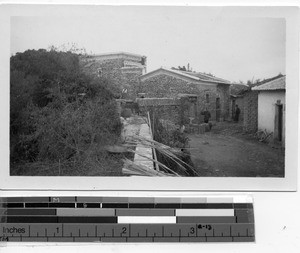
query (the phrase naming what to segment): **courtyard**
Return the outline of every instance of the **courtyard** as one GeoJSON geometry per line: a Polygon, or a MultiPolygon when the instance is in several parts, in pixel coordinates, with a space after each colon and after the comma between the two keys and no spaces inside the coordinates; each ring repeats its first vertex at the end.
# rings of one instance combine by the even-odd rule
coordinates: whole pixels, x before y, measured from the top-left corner
{"type": "Polygon", "coordinates": [[[191,158],[195,168],[200,176],[213,177],[284,177],[284,149],[278,145],[259,142],[253,135],[243,133],[241,124],[230,122],[218,122],[216,126],[214,126],[210,132],[206,132],[203,134],[189,134],[191,158]]]}

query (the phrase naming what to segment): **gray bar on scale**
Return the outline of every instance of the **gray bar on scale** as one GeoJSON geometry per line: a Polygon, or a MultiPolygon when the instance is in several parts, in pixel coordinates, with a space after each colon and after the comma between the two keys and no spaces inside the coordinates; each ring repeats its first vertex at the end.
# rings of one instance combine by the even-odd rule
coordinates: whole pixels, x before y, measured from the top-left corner
{"type": "Polygon", "coordinates": [[[75,242],[99,242],[100,240],[100,238],[98,237],[75,237],[75,242]]]}
{"type": "Polygon", "coordinates": [[[201,216],[203,217],[198,216],[200,217],[177,217],[177,223],[235,223],[236,219],[233,215],[233,217],[229,216],[220,217],[216,216],[201,216]]]}
{"type": "Polygon", "coordinates": [[[24,202],[27,203],[48,203],[50,198],[48,197],[24,197],[24,202]]]}
{"type": "Polygon", "coordinates": [[[57,211],[57,216],[98,216],[115,216],[115,209],[110,209],[102,208],[104,209],[96,208],[81,208],[75,209],[65,208],[58,208],[57,211]]]}
{"type": "Polygon", "coordinates": [[[0,198],[0,203],[17,203],[24,202],[24,197],[3,197],[5,198],[0,198]]]}
{"type": "Polygon", "coordinates": [[[233,237],[233,241],[236,242],[255,242],[255,237],[233,237]]]}
{"type": "Polygon", "coordinates": [[[153,242],[153,239],[150,237],[128,237],[127,240],[127,242],[153,242]]]}
{"type": "MultiPolygon", "coordinates": [[[[37,215],[39,216],[52,215],[52,216],[56,215],[56,209],[36,208],[12,208],[7,210],[7,215],[20,216],[33,216],[37,215]]],[[[1,211],[0,209],[0,213],[1,215],[1,211]]]]}
{"type": "Polygon", "coordinates": [[[145,197],[129,197],[128,200],[129,203],[153,203],[155,202],[155,198],[145,197]]]}
{"type": "Polygon", "coordinates": [[[128,203],[128,197],[103,197],[103,203],[128,203]]]}
{"type": "Polygon", "coordinates": [[[181,199],[181,203],[194,203],[192,204],[201,203],[205,203],[207,202],[207,198],[197,198],[193,197],[191,198],[183,198],[181,199]]]}
{"type": "Polygon", "coordinates": [[[22,237],[22,241],[27,242],[46,242],[47,240],[47,238],[45,237],[22,237]]]}
{"type": "Polygon", "coordinates": [[[207,242],[231,242],[233,241],[232,237],[207,237],[207,242]]]}
{"type": "Polygon", "coordinates": [[[125,238],[121,237],[102,237],[101,240],[103,242],[126,242],[126,238],[124,237],[125,238]]]}
{"type": "Polygon", "coordinates": [[[48,237],[48,241],[51,242],[73,242],[74,240],[74,238],[72,237],[48,237]]]}
{"type": "Polygon", "coordinates": [[[179,237],[154,237],[154,242],[179,242],[179,237]]]}
{"type": "Polygon", "coordinates": [[[9,236],[8,241],[14,242],[18,242],[21,241],[21,237],[10,237],[9,236]]]}
{"type": "Polygon", "coordinates": [[[181,237],[180,240],[180,242],[206,242],[206,238],[204,237],[181,237]]]}
{"type": "Polygon", "coordinates": [[[103,197],[96,197],[80,196],[82,197],[77,197],[77,203],[101,203],[103,199],[103,197]]]}
{"type": "Polygon", "coordinates": [[[181,202],[181,198],[174,198],[162,197],[158,197],[156,198],[155,199],[155,203],[176,203],[180,204],[181,202]]]}

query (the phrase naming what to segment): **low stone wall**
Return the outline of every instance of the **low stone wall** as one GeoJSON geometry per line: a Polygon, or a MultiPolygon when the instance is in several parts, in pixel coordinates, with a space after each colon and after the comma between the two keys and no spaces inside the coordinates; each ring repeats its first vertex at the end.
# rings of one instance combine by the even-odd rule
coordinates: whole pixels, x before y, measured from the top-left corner
{"type": "MultiPolygon", "coordinates": [[[[168,98],[144,98],[142,99],[136,99],[136,101],[138,105],[140,114],[142,115],[146,115],[148,111],[155,115],[154,116],[155,117],[159,117],[160,119],[169,120],[174,123],[176,124],[180,124],[181,116],[180,117],[181,111],[181,104],[180,99],[168,98]]],[[[153,117],[153,115],[149,116],[153,117]]]]}

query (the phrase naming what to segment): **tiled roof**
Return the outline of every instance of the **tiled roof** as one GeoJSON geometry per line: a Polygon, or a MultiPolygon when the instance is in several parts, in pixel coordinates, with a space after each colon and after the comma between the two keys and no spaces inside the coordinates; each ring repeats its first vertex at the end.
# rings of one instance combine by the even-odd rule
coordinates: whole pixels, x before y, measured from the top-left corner
{"type": "Polygon", "coordinates": [[[140,77],[142,77],[147,76],[152,73],[157,71],[161,70],[177,74],[197,81],[201,81],[215,83],[231,84],[229,81],[219,78],[209,76],[201,73],[184,71],[179,70],[175,69],[170,69],[165,67],[161,67],[161,68],[147,73],[140,77]]]}
{"type": "Polygon", "coordinates": [[[226,83],[230,83],[230,81],[220,78],[212,76],[202,73],[198,72],[194,72],[184,71],[179,70],[180,72],[197,77],[203,80],[213,81],[218,82],[226,83]]]}
{"type": "Polygon", "coordinates": [[[281,77],[276,79],[269,82],[267,82],[261,85],[253,87],[252,90],[260,91],[275,90],[285,90],[286,84],[286,77],[284,76],[281,77]]]}

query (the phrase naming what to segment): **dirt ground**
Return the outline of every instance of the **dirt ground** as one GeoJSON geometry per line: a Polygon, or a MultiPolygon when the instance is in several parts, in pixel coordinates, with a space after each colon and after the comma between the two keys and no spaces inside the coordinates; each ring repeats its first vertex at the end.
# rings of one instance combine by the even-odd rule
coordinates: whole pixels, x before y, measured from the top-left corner
{"type": "Polygon", "coordinates": [[[207,132],[204,134],[190,134],[190,150],[194,166],[201,176],[216,177],[284,177],[284,149],[277,145],[273,145],[260,142],[250,135],[243,134],[241,124],[226,122],[219,122],[217,125],[213,127],[211,132],[207,132]]]}

